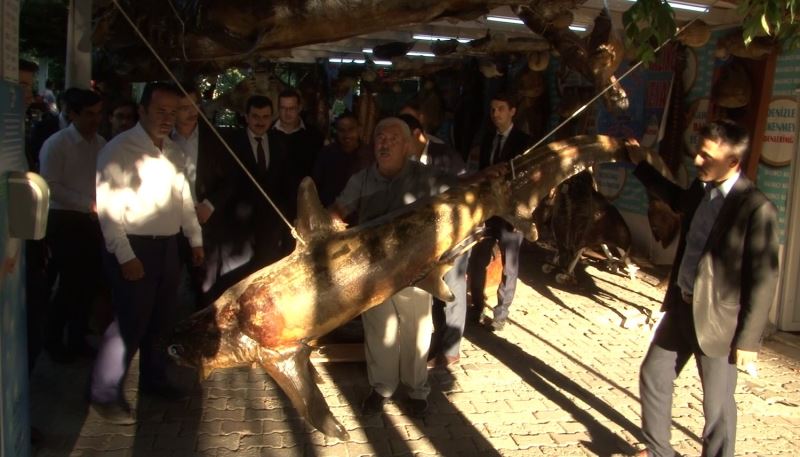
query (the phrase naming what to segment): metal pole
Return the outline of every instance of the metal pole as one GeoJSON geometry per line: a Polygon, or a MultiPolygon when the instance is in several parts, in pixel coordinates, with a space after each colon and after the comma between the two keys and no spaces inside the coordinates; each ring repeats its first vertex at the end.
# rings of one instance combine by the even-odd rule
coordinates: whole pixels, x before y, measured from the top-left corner
{"type": "Polygon", "coordinates": [[[92,49],[91,38],[91,26],[92,0],[70,0],[68,15],[67,40],[65,71],[65,86],[89,89],[91,78],[91,53],[92,49]]]}

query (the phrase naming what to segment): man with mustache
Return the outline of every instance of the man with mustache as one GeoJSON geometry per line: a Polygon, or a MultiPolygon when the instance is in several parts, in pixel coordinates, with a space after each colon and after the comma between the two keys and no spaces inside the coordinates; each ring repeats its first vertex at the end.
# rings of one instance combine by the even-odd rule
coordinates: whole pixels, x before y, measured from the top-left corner
{"type": "MultiPolygon", "coordinates": [[[[362,411],[365,416],[381,413],[387,398],[392,396],[401,382],[408,388],[408,406],[412,415],[423,415],[427,408],[427,399],[430,389],[427,379],[427,357],[432,333],[431,308],[431,294],[415,287],[407,287],[381,304],[362,314],[368,377],[372,390],[363,403],[362,411]]],[[[375,129],[374,140],[375,164],[353,175],[330,209],[334,216],[342,219],[351,215],[356,216],[359,224],[381,217],[418,199],[440,193],[456,181],[438,169],[408,159],[411,153],[411,130],[402,119],[388,118],[379,122],[375,129]]]]}
{"type": "Polygon", "coordinates": [[[169,137],[175,123],[180,93],[172,84],[150,82],[143,91],[139,108],[140,121],[135,127],[118,135],[101,150],[97,162],[96,196],[98,217],[105,242],[104,263],[112,285],[115,319],[107,329],[93,370],[90,397],[92,409],[113,424],[135,424],[135,415],[123,395],[122,384],[134,354],[140,352],[139,392],[174,399],[183,395],[168,379],[166,371],[168,359],[163,342],[174,326],[180,272],[177,239],[181,231],[189,240],[194,265],[200,265],[204,259],[201,230],[197,218],[188,180],[185,176],[183,154],[169,137]]]}
{"type": "MultiPolygon", "coordinates": [[[[230,226],[227,252],[227,264],[222,267],[229,271],[243,262],[248,261],[232,274],[232,279],[239,279],[278,260],[290,252],[292,243],[287,227],[250,178],[236,165],[234,182],[239,183],[232,216],[234,222],[230,226]]],[[[287,211],[290,195],[297,195],[288,173],[285,153],[270,127],[274,113],[272,100],[266,96],[254,95],[247,100],[245,116],[246,128],[234,131],[230,136],[229,143],[246,170],[255,178],[259,185],[286,216],[290,217],[287,211]]]]}

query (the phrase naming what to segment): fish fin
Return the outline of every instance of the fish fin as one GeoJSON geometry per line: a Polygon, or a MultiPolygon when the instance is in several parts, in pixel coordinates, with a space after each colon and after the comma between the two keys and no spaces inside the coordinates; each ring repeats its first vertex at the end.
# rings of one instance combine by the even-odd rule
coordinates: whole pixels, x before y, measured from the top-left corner
{"type": "Polygon", "coordinates": [[[444,275],[454,266],[450,263],[445,263],[436,266],[429,274],[415,284],[414,286],[424,290],[440,300],[447,302],[455,300],[455,296],[447,284],[443,280],[444,275]]]}
{"type": "Polygon", "coordinates": [[[299,234],[302,239],[310,239],[326,233],[343,230],[346,228],[343,224],[339,223],[333,219],[328,211],[322,206],[315,186],[313,180],[309,177],[305,177],[300,184],[298,191],[296,228],[299,234]]]}
{"type": "Polygon", "coordinates": [[[349,440],[349,435],[345,428],[333,416],[322,394],[313,379],[316,372],[312,366],[309,359],[311,348],[303,343],[277,350],[263,350],[259,362],[264,369],[276,382],[282,389],[298,412],[313,426],[326,435],[345,441],[349,440]]]}

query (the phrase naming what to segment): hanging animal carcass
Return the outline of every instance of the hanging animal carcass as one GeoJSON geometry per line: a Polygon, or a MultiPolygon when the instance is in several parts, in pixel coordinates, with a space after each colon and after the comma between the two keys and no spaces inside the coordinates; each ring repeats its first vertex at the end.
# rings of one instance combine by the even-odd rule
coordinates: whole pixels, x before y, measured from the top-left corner
{"type": "Polygon", "coordinates": [[[588,249],[600,251],[605,255],[608,266],[614,271],[620,271],[634,278],[638,267],[630,261],[631,233],[620,213],[596,188],[591,173],[584,171],[565,181],[553,190],[549,198],[537,207],[533,216],[542,239],[551,239],[556,246],[556,253],[552,261],[543,265],[543,269],[547,274],[557,268],[556,281],[561,284],[576,284],[574,269],[584,252],[588,249]],[[612,255],[612,249],[616,250],[619,257],[612,255]]]}
{"type": "Polygon", "coordinates": [[[309,342],[326,334],[408,286],[420,287],[445,300],[452,300],[452,293],[442,279],[454,257],[468,247],[478,227],[491,216],[501,216],[523,232],[530,239],[535,239],[536,233],[531,217],[533,210],[552,188],[571,176],[597,163],[624,159],[628,156],[622,143],[610,137],[596,136],[575,138],[548,144],[515,158],[511,170],[500,176],[468,186],[455,187],[437,196],[418,201],[376,221],[347,229],[335,224],[320,203],[311,179],[303,181],[299,193],[297,230],[303,241],[291,255],[254,273],[226,291],[212,306],[196,313],[177,328],[168,351],[180,363],[196,367],[203,376],[218,368],[257,364],[264,368],[285,392],[295,408],[315,427],[327,435],[347,440],[348,432],[332,415],[314,380],[314,370],[309,361],[309,342]]]}

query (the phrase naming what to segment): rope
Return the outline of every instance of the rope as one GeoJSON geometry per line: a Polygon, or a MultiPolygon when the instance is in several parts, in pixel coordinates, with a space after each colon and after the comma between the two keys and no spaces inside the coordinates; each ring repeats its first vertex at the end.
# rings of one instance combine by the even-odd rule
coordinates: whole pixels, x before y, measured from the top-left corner
{"type": "Polygon", "coordinates": [[[126,20],[167,73],[175,83],[179,89],[190,102],[195,110],[225,148],[229,154],[272,207],[290,230],[293,237],[302,245],[306,244],[299,235],[295,228],[288,220],[282,212],[268,195],[254,176],[248,171],[246,167],[229,145],[220,134],[211,121],[207,118],[205,114],[189,95],[188,93],[159,55],[129,16],[123,9],[117,0],[112,0],[114,4],[126,20]]]}

